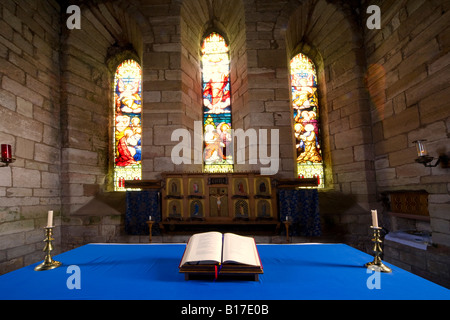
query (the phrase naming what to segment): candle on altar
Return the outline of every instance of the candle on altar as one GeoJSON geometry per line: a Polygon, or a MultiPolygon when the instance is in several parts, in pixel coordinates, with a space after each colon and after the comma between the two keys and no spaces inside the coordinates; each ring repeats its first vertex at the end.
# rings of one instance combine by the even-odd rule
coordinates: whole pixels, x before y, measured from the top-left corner
{"type": "Polygon", "coordinates": [[[151,215],[150,217],[149,215],[149,221],[153,220],[152,219],[151,215]]]}
{"type": "Polygon", "coordinates": [[[12,156],[11,145],[7,144],[1,144],[1,158],[4,159],[8,159],[12,158],[12,156]]]}
{"type": "Polygon", "coordinates": [[[53,225],[53,211],[48,211],[48,214],[47,227],[52,227],[53,225]]]}
{"type": "Polygon", "coordinates": [[[372,218],[372,226],[376,228],[378,228],[378,223],[377,210],[371,210],[372,218]]]}

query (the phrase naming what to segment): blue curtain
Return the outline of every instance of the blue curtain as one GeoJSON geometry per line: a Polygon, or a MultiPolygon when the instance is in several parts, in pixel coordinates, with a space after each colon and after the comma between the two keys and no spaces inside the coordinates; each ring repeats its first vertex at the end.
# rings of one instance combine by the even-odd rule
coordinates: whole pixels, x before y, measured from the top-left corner
{"type": "Polygon", "coordinates": [[[158,190],[143,190],[141,191],[127,191],[126,196],[126,205],[125,228],[126,233],[132,235],[149,235],[149,229],[146,221],[148,221],[150,215],[155,222],[152,228],[152,235],[159,235],[160,232],[158,224],[161,220],[160,199],[158,190]]]}
{"type": "Polygon", "coordinates": [[[321,227],[319,211],[319,198],[317,189],[281,189],[279,192],[279,203],[280,217],[281,221],[285,221],[287,215],[291,221],[290,232],[293,236],[321,236],[321,227]]]}

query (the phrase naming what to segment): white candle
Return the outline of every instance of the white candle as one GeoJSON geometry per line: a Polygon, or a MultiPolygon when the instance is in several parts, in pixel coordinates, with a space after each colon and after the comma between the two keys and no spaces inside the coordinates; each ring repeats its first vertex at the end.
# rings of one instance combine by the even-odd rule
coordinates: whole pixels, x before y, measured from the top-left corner
{"type": "Polygon", "coordinates": [[[150,217],[149,215],[149,221],[153,220],[152,219],[151,215],[150,217]]]}
{"type": "Polygon", "coordinates": [[[377,214],[377,210],[371,210],[372,216],[372,226],[376,228],[378,228],[378,221],[377,214]]]}
{"type": "Polygon", "coordinates": [[[47,227],[52,227],[53,225],[53,211],[48,211],[48,216],[47,227]]]}

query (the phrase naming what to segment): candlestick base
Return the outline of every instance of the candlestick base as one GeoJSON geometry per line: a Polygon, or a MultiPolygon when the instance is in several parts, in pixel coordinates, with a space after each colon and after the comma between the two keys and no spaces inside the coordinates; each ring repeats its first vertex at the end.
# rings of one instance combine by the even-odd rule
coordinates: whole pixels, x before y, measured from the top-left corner
{"type": "Polygon", "coordinates": [[[380,263],[374,261],[372,262],[366,263],[365,266],[366,267],[371,270],[387,273],[391,273],[392,271],[392,269],[388,267],[381,262],[378,262],[380,263]]]}
{"type": "Polygon", "coordinates": [[[374,260],[371,262],[365,264],[364,266],[372,270],[387,273],[391,273],[392,269],[383,264],[382,259],[381,261],[380,255],[382,254],[382,250],[381,246],[382,242],[380,234],[380,232],[382,228],[372,226],[371,228],[373,229],[374,233],[373,237],[372,242],[374,242],[374,246],[373,250],[374,254],[374,260]]]}
{"type": "Polygon", "coordinates": [[[43,262],[35,267],[34,270],[37,271],[42,271],[54,269],[62,265],[62,263],[58,261],[53,260],[52,255],[51,257],[51,252],[53,249],[52,241],[53,241],[52,235],[53,227],[45,227],[45,232],[46,236],[45,240],[42,240],[47,243],[46,244],[43,250],[46,254],[43,262]]]}
{"type": "Polygon", "coordinates": [[[54,269],[62,265],[62,263],[58,261],[54,261],[52,258],[50,261],[45,261],[34,268],[35,271],[42,271],[54,269]]]}

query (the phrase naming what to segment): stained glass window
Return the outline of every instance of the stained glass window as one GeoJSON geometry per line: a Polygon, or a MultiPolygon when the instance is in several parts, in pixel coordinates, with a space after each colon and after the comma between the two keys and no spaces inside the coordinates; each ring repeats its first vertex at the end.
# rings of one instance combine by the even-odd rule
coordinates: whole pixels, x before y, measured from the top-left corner
{"type": "Polygon", "coordinates": [[[317,76],[315,66],[311,59],[300,53],[290,60],[292,101],[294,121],[294,133],[296,141],[296,161],[298,178],[317,178],[319,183],[319,188],[324,188],[324,178],[322,154],[320,137],[319,108],[317,88],[317,76]]]}
{"type": "Polygon", "coordinates": [[[202,47],[202,83],[203,105],[203,121],[204,133],[203,166],[204,172],[219,173],[233,172],[233,150],[231,132],[231,104],[229,56],[229,48],[224,38],[216,32],[212,32],[203,40],[202,47]]]}
{"type": "Polygon", "coordinates": [[[125,60],[117,67],[114,79],[114,178],[114,191],[125,191],[124,180],[141,180],[142,175],[141,166],[141,145],[142,125],[141,121],[142,109],[141,88],[142,74],[140,65],[135,60],[125,60]]]}

